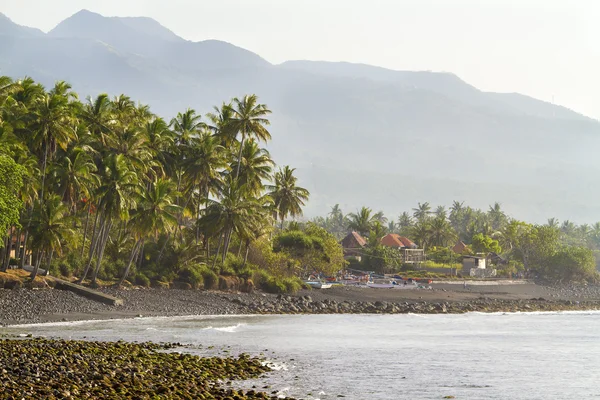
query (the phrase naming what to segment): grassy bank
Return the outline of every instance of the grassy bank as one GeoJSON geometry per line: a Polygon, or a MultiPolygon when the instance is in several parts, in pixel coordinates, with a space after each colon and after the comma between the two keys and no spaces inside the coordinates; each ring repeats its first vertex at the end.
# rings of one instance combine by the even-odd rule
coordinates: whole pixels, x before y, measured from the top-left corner
{"type": "Polygon", "coordinates": [[[108,398],[131,399],[156,398],[167,399],[264,399],[278,398],[265,393],[250,391],[244,392],[222,387],[217,382],[255,378],[271,370],[256,359],[243,354],[237,358],[204,358],[192,355],[165,351],[174,346],[148,343],[139,344],[120,342],[95,342],[37,339],[18,340],[2,339],[0,343],[0,385],[2,398],[30,398],[47,399],[70,398],[108,398]]]}

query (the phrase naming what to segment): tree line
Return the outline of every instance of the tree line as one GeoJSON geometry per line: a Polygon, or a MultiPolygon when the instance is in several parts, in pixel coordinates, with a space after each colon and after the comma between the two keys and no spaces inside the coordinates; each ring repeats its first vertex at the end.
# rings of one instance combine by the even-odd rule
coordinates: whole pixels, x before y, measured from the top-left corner
{"type": "Polygon", "coordinates": [[[597,267],[600,263],[600,223],[579,225],[567,220],[561,222],[552,217],[544,224],[532,224],[512,218],[503,211],[500,203],[495,203],[486,210],[476,209],[455,200],[450,207],[440,206],[434,208],[428,202],[420,203],[410,211],[403,212],[395,219],[388,219],[383,212],[374,212],[371,208],[363,207],[355,212],[344,214],[339,205],[335,205],[326,216],[314,218],[312,222],[324,228],[340,239],[351,231],[356,231],[367,239],[368,246],[365,250],[368,267],[375,265],[380,268],[382,263],[393,264],[396,268],[400,266],[391,253],[380,246],[380,239],[388,233],[395,233],[407,237],[426,250],[429,260],[455,262],[460,258],[449,250],[460,241],[466,245],[466,253],[495,253],[502,256],[507,262],[501,267],[506,274],[532,270],[536,275],[553,280],[570,280],[595,279],[597,267]]]}
{"type": "Polygon", "coordinates": [[[32,279],[42,267],[64,275],[77,274],[81,283],[88,278],[94,284],[99,278],[124,280],[135,274],[143,281],[154,279],[177,279],[188,266],[201,264],[218,272],[233,262],[238,269],[244,269],[249,261],[273,258],[273,248],[262,243],[273,236],[275,222],[299,216],[310,192],[298,185],[294,168],[283,166],[278,168],[263,144],[271,140],[269,116],[272,111],[253,94],[233,99],[202,116],[192,109],[187,109],[168,121],[154,114],[147,105],[138,104],[126,95],[113,97],[103,94],[82,101],[67,82],[58,82],[48,90],[30,78],[14,81],[7,77],[0,77],[0,224],[1,239],[0,269],[5,270],[11,262],[23,266],[30,259],[34,267],[32,279]],[[16,259],[10,260],[10,249],[17,249],[16,259]]]}

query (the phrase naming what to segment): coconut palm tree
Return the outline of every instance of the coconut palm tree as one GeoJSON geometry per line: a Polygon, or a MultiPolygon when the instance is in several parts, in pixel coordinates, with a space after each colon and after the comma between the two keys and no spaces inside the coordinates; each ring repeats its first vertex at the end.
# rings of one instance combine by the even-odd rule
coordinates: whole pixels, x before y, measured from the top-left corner
{"type": "Polygon", "coordinates": [[[177,217],[180,211],[180,207],[174,204],[172,194],[174,190],[174,186],[172,182],[164,180],[159,180],[151,183],[149,187],[144,187],[139,195],[137,202],[138,207],[133,213],[129,222],[130,230],[134,237],[135,241],[127,266],[118,284],[119,287],[129,274],[131,266],[143,245],[144,240],[151,236],[157,241],[159,234],[172,232],[177,225],[178,220],[177,217]]]}
{"type": "Polygon", "coordinates": [[[40,198],[43,202],[47,165],[49,160],[52,160],[58,148],[65,150],[75,136],[75,130],[76,126],[73,106],[70,102],[71,97],[69,85],[59,82],[56,86],[54,90],[41,96],[34,102],[31,117],[33,120],[32,126],[33,136],[38,155],[42,161],[42,180],[40,198]]]}
{"type": "Polygon", "coordinates": [[[295,169],[285,166],[277,172],[274,177],[274,185],[269,186],[270,195],[273,200],[275,212],[277,217],[281,222],[281,228],[283,228],[283,224],[286,217],[290,216],[293,218],[302,215],[302,207],[308,199],[310,194],[309,191],[296,185],[297,179],[294,175],[295,169]]]}
{"type": "Polygon", "coordinates": [[[221,145],[227,148],[231,148],[235,140],[238,132],[234,131],[230,126],[231,120],[234,114],[232,104],[230,103],[222,103],[221,107],[213,107],[214,112],[206,115],[210,122],[208,128],[219,141],[221,145]]]}
{"type": "Polygon", "coordinates": [[[49,268],[54,254],[61,255],[63,246],[74,234],[71,223],[69,219],[69,209],[59,196],[55,195],[51,195],[44,203],[38,201],[33,213],[31,226],[32,228],[31,237],[32,247],[37,255],[35,265],[31,275],[31,280],[35,279],[38,273],[42,260],[47,257],[47,268],[49,268]]]}
{"type": "Polygon", "coordinates": [[[348,229],[355,231],[364,236],[367,236],[372,228],[375,221],[377,221],[373,217],[371,209],[367,207],[363,207],[355,213],[348,214],[348,229]]]}
{"type": "Polygon", "coordinates": [[[258,195],[264,190],[264,182],[270,179],[274,164],[269,152],[265,149],[259,148],[258,144],[254,139],[250,139],[245,142],[241,160],[241,165],[238,164],[238,160],[233,161],[230,167],[231,171],[239,171],[238,179],[240,184],[246,185],[251,195],[258,195]]]}
{"type": "Polygon", "coordinates": [[[428,245],[445,247],[452,243],[456,242],[457,236],[447,219],[444,217],[436,217],[431,220],[428,226],[428,236],[427,241],[428,245]]]}
{"type": "Polygon", "coordinates": [[[433,213],[436,217],[437,218],[441,218],[446,219],[447,217],[447,212],[445,206],[438,206],[433,213]]]}
{"type": "Polygon", "coordinates": [[[20,88],[20,82],[14,82],[10,77],[4,76],[0,76],[0,107],[2,107],[9,96],[21,89],[20,88]]]}
{"type": "Polygon", "coordinates": [[[425,220],[426,219],[430,216],[431,212],[431,208],[430,203],[427,202],[423,203],[418,203],[418,207],[417,208],[413,208],[413,215],[416,220],[421,221],[425,220]]]}
{"type": "Polygon", "coordinates": [[[501,229],[503,225],[507,222],[507,218],[505,213],[501,209],[501,204],[495,201],[494,205],[489,207],[488,215],[491,225],[493,231],[497,231],[501,229]]]}
{"type": "Polygon", "coordinates": [[[245,140],[252,137],[265,142],[272,138],[266,126],[270,125],[270,121],[265,117],[271,113],[265,104],[258,104],[258,96],[254,95],[245,95],[242,99],[234,98],[232,102],[230,119],[226,127],[226,132],[230,135],[240,136],[240,143],[238,157],[238,163],[236,171],[236,179],[239,175],[239,170],[241,166],[242,153],[245,140]]]}
{"type": "Polygon", "coordinates": [[[97,168],[92,158],[93,150],[87,146],[70,148],[52,167],[51,175],[55,190],[68,205],[73,214],[76,210],[76,204],[84,198],[89,199],[94,189],[99,185],[100,181],[98,175],[96,174],[97,168]]]}
{"type": "Polygon", "coordinates": [[[261,203],[253,197],[247,195],[247,188],[243,185],[238,185],[237,181],[230,176],[228,176],[223,190],[220,194],[219,200],[207,199],[207,206],[204,210],[199,222],[203,227],[211,227],[212,233],[220,238],[215,260],[218,256],[222,242],[223,244],[223,254],[222,258],[223,262],[229,250],[232,235],[235,233],[238,237],[245,238],[253,236],[252,231],[253,227],[257,225],[257,222],[263,218],[261,203]]]}
{"type": "Polygon", "coordinates": [[[88,263],[79,282],[83,282],[89,272],[92,261],[92,255],[96,252],[96,267],[92,275],[92,282],[95,282],[100,267],[104,252],[111,228],[115,219],[124,221],[128,219],[129,210],[135,207],[135,199],[133,195],[140,186],[140,182],[137,175],[129,166],[125,157],[121,154],[109,154],[104,161],[103,159],[104,167],[100,172],[101,184],[96,191],[95,196],[99,199],[97,215],[99,219],[99,228],[98,232],[93,232],[88,263]]]}
{"type": "Polygon", "coordinates": [[[206,124],[201,121],[201,115],[196,113],[196,111],[192,109],[188,109],[183,113],[178,113],[176,117],[171,120],[171,128],[176,136],[176,144],[180,146],[186,146],[193,139],[199,137],[200,133],[206,128],[206,124]]]}

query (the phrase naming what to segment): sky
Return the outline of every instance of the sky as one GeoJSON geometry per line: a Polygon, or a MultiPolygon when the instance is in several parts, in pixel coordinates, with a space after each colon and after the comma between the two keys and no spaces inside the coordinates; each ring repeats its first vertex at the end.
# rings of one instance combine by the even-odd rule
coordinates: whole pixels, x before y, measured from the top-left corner
{"type": "Polygon", "coordinates": [[[0,11],[19,24],[34,27],[47,31],[64,19],[84,8],[108,16],[145,16],[153,18],[185,39],[196,41],[211,39],[223,40],[252,51],[273,63],[299,59],[358,62],[400,70],[424,70],[452,72],[483,91],[517,92],[565,106],[600,120],[600,47],[594,39],[600,38],[600,0],[175,0],[0,0],[0,11]]]}

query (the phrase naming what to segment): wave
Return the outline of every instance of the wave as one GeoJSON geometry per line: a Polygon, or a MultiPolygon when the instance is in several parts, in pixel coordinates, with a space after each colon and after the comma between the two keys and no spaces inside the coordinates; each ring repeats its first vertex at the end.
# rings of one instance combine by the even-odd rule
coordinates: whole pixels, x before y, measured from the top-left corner
{"type": "Polygon", "coordinates": [[[178,321],[182,321],[199,319],[203,320],[235,318],[242,318],[269,317],[269,315],[255,314],[223,314],[221,315],[195,315],[173,316],[152,316],[148,317],[116,318],[94,319],[71,321],[66,321],[48,322],[21,324],[9,325],[4,328],[17,328],[40,327],[67,326],[73,326],[98,323],[114,322],[147,321],[162,321],[167,320],[178,321]]]}

